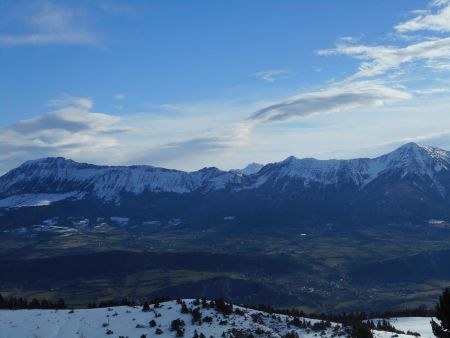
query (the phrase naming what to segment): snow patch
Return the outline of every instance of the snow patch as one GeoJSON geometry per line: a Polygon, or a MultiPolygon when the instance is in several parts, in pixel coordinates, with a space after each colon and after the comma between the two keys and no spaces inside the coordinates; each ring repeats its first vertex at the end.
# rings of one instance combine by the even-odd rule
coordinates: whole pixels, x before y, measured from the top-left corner
{"type": "Polygon", "coordinates": [[[115,217],[110,217],[110,219],[111,221],[116,223],[122,226],[124,226],[128,225],[129,221],[129,218],[127,217],[123,217],[113,216],[115,217]]]}
{"type": "MultiPolygon", "coordinates": [[[[431,317],[402,317],[400,318],[396,318],[386,319],[389,323],[393,325],[397,330],[400,330],[406,333],[407,331],[416,332],[420,334],[420,338],[435,338],[430,325],[431,317]]],[[[391,333],[380,331],[374,331],[376,337],[385,338],[383,337],[390,338],[394,335],[391,333]]],[[[382,319],[371,319],[375,324],[379,321],[382,321],[382,319]]],[[[401,335],[400,333],[399,337],[406,337],[410,338],[413,336],[407,335],[401,335]]]]}
{"type": "Polygon", "coordinates": [[[22,194],[10,196],[0,200],[0,208],[17,208],[24,207],[43,206],[47,206],[55,202],[56,202],[68,199],[78,199],[84,196],[84,192],[75,191],[64,193],[36,194],[22,194]]]}
{"type": "Polygon", "coordinates": [[[428,219],[428,224],[433,225],[439,225],[446,224],[446,221],[443,220],[431,219],[429,221],[428,219]]]}
{"type": "Polygon", "coordinates": [[[264,166],[263,164],[255,163],[249,163],[245,168],[241,169],[234,169],[230,170],[231,172],[238,173],[245,175],[252,175],[258,173],[264,166]]]}

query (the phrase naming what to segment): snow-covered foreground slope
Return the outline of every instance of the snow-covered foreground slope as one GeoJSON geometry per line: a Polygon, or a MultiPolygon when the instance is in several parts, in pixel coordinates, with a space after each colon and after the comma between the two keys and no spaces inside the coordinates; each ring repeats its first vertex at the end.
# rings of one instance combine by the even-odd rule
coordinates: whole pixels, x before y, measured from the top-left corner
{"type": "MultiPolygon", "coordinates": [[[[192,323],[192,313],[181,313],[182,306],[175,301],[161,303],[159,307],[150,306],[150,311],[144,313],[141,307],[128,307],[124,306],[108,308],[69,310],[0,310],[0,338],[7,338],[11,337],[20,338],[55,338],[78,337],[90,338],[105,337],[155,337],[176,337],[177,333],[170,328],[173,320],[180,319],[185,323],[184,330],[184,337],[192,338],[196,331],[199,336],[203,334],[206,338],[215,337],[246,337],[251,333],[256,337],[281,337],[292,331],[297,332],[300,337],[318,337],[347,336],[343,327],[334,323],[326,329],[301,328],[292,324],[293,317],[282,315],[275,315],[235,306],[232,314],[226,316],[212,308],[206,308],[201,305],[195,305],[193,300],[185,300],[188,309],[200,308],[202,322],[192,323]]],[[[422,337],[430,337],[429,318],[403,318],[392,321],[395,326],[405,331],[409,330],[419,332],[422,337]]],[[[392,333],[376,331],[376,336],[383,338],[392,337],[392,333]]],[[[319,321],[304,318],[313,325],[319,321]]],[[[412,337],[405,335],[399,335],[399,337],[412,337]]]]}
{"type": "Polygon", "coordinates": [[[409,330],[421,333],[421,337],[430,338],[434,337],[431,327],[430,322],[430,318],[426,317],[408,317],[406,318],[400,318],[390,319],[391,324],[396,327],[396,328],[405,332],[409,330]]]}
{"type": "MultiPolygon", "coordinates": [[[[430,323],[431,318],[427,317],[406,317],[402,318],[392,318],[388,320],[396,329],[406,332],[409,331],[419,333],[421,338],[434,338],[435,336],[433,335],[430,323]]],[[[380,337],[384,338],[391,337],[393,334],[389,332],[374,331],[376,337],[380,337]]],[[[405,335],[399,334],[399,338],[404,337],[412,337],[409,335],[405,335]]]]}

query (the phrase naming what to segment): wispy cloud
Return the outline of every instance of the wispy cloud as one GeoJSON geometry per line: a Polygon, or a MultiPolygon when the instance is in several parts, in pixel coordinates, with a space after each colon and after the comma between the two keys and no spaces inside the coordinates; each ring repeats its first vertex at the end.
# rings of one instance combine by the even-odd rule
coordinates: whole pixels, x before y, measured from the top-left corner
{"type": "Polygon", "coordinates": [[[373,106],[381,106],[389,102],[407,99],[411,97],[409,93],[396,89],[388,87],[380,83],[372,81],[362,81],[345,85],[333,86],[320,91],[304,93],[290,98],[282,102],[269,106],[258,111],[251,116],[248,120],[260,122],[280,122],[322,114],[330,113],[362,107],[373,106]]]}
{"type": "Polygon", "coordinates": [[[182,141],[178,141],[160,145],[159,147],[154,147],[146,149],[131,160],[138,163],[147,162],[164,164],[169,166],[173,163],[181,160],[190,161],[197,159],[202,159],[206,156],[219,155],[227,148],[228,148],[221,137],[209,136],[211,137],[201,137],[189,139],[182,141]]]}
{"type": "Polygon", "coordinates": [[[293,73],[291,71],[283,70],[266,70],[255,73],[254,75],[265,81],[270,82],[274,82],[278,80],[290,77],[293,73]]]}
{"type": "Polygon", "coordinates": [[[450,61],[450,37],[445,38],[439,38],[429,41],[424,41],[409,45],[405,47],[387,46],[372,46],[360,45],[338,44],[335,49],[327,50],[319,50],[318,55],[347,55],[364,61],[359,66],[359,70],[350,79],[365,77],[371,77],[383,74],[392,69],[396,69],[403,64],[416,61],[437,61],[446,62],[450,61]]]}
{"type": "Polygon", "coordinates": [[[346,55],[361,60],[358,70],[346,80],[351,81],[360,78],[382,76],[391,71],[401,74],[406,66],[426,67],[441,71],[450,70],[450,37],[446,37],[436,33],[450,32],[450,0],[435,0],[430,2],[427,9],[420,9],[412,12],[413,18],[398,24],[394,26],[396,33],[389,33],[388,37],[402,40],[407,45],[367,45],[351,39],[338,39],[335,48],[317,51],[319,55],[327,56],[334,55],[346,55]],[[410,32],[419,32],[414,35],[410,32]]]}
{"type": "Polygon", "coordinates": [[[0,34],[0,45],[8,46],[31,45],[66,44],[81,45],[92,45],[97,43],[98,39],[97,35],[89,28],[88,17],[83,10],[78,9],[51,2],[40,2],[34,2],[28,6],[20,7],[14,21],[20,28],[21,33],[17,33],[9,34],[5,32],[0,34]]]}
{"type": "Polygon", "coordinates": [[[234,152],[240,147],[244,147],[248,144],[251,131],[255,124],[244,121],[227,125],[210,131],[203,131],[200,136],[190,137],[164,143],[160,145],[146,148],[141,151],[130,160],[133,162],[146,162],[157,163],[167,165],[177,164],[183,161],[195,162],[201,160],[197,163],[205,163],[205,159],[213,155],[217,158],[230,156],[229,152],[234,152]]]}
{"type": "Polygon", "coordinates": [[[449,1],[445,0],[432,1],[431,6],[433,7],[437,7],[437,10],[433,11],[427,10],[422,10],[419,12],[416,11],[417,16],[411,19],[401,23],[395,26],[396,30],[401,33],[419,31],[425,31],[448,32],[450,31],[450,5],[449,1]]]}
{"type": "Polygon", "coordinates": [[[430,88],[418,89],[414,91],[416,93],[420,95],[430,95],[437,94],[450,93],[450,88],[447,88],[439,87],[437,88],[430,88]]]}

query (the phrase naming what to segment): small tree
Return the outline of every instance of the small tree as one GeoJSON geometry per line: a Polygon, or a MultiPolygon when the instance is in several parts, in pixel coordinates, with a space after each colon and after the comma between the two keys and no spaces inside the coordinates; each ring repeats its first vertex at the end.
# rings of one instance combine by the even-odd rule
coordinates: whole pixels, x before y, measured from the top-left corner
{"type": "Polygon", "coordinates": [[[179,319],[176,319],[171,322],[171,331],[178,331],[180,329],[184,329],[185,323],[183,320],[179,319]]]}
{"type": "Polygon", "coordinates": [[[283,336],[281,337],[284,338],[299,338],[299,337],[298,333],[294,331],[291,331],[287,333],[283,336]]]}
{"type": "Polygon", "coordinates": [[[217,311],[222,313],[225,316],[232,314],[233,310],[233,305],[230,303],[228,304],[221,298],[215,300],[215,307],[217,311]]]}
{"type": "Polygon", "coordinates": [[[197,323],[201,324],[202,316],[202,315],[199,307],[193,309],[191,315],[192,313],[192,323],[194,323],[199,322],[197,323]]]}
{"type": "Polygon", "coordinates": [[[439,299],[439,302],[436,307],[436,317],[440,323],[431,320],[431,325],[433,333],[436,337],[441,338],[450,338],[450,288],[446,288],[443,292],[439,299]]]}
{"type": "Polygon", "coordinates": [[[143,305],[142,311],[144,312],[148,312],[150,311],[150,307],[148,302],[146,301],[143,305]]]}
{"type": "Polygon", "coordinates": [[[185,314],[189,313],[189,310],[185,302],[182,302],[181,307],[181,313],[185,314]]]}
{"type": "Polygon", "coordinates": [[[370,326],[360,322],[357,322],[353,324],[351,328],[351,337],[354,338],[373,338],[373,334],[370,328],[370,326]]]}

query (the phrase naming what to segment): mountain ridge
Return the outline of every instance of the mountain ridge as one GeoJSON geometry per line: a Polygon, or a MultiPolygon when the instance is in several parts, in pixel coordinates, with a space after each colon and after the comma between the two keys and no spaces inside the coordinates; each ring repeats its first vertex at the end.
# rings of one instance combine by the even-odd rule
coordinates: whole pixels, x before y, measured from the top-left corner
{"type": "Polygon", "coordinates": [[[104,201],[112,201],[119,203],[122,193],[142,194],[146,192],[183,194],[199,192],[206,194],[212,191],[223,190],[237,191],[258,189],[268,184],[275,186],[279,184],[289,185],[295,184],[303,189],[314,185],[339,187],[345,185],[350,185],[357,189],[362,189],[373,181],[384,175],[398,175],[400,180],[410,175],[429,181],[432,187],[444,198],[447,194],[447,187],[439,178],[440,173],[450,171],[450,158],[448,152],[438,148],[412,143],[408,143],[387,154],[372,158],[360,158],[345,160],[320,160],[312,158],[301,159],[291,156],[282,161],[267,164],[259,168],[257,164],[246,174],[244,170],[238,171],[234,170],[224,171],[214,167],[210,167],[190,172],[145,165],[119,166],[108,166],[77,162],[61,157],[51,157],[28,161],[0,177],[0,197],[4,198],[19,194],[36,193],[67,193],[71,192],[90,193],[104,201]]]}

